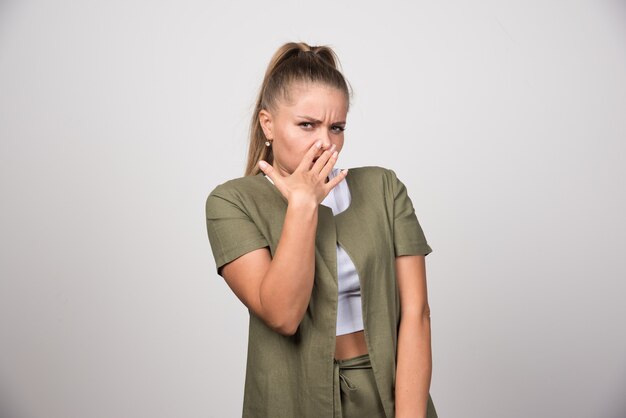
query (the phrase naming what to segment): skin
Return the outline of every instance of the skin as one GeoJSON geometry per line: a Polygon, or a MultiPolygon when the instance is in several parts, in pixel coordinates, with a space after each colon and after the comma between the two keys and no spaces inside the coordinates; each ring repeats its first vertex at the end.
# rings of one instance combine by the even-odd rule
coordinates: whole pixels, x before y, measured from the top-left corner
{"type": "MultiPolygon", "coordinates": [[[[242,302],[271,328],[284,335],[293,335],[306,311],[311,295],[315,270],[314,246],[318,219],[318,206],[333,188],[348,175],[342,172],[330,181],[328,177],[344,144],[344,131],[347,113],[347,99],[342,91],[319,84],[295,84],[290,88],[292,103],[281,101],[273,111],[260,110],[259,118],[264,134],[272,143],[274,158],[273,165],[258,163],[261,170],[271,178],[278,189],[289,202],[279,244],[273,258],[267,248],[254,250],[223,266],[222,274],[227,283],[242,302]]],[[[398,342],[398,362],[396,382],[396,417],[425,417],[431,376],[430,317],[427,300],[425,256],[411,256],[396,257],[396,270],[401,302],[401,321],[398,342]]],[[[342,359],[368,353],[363,331],[337,336],[335,358],[342,359]]]]}
{"type": "MultiPolygon", "coordinates": [[[[314,151],[314,157],[318,157],[325,150],[340,152],[343,148],[347,111],[347,99],[342,91],[319,84],[312,85],[299,83],[292,86],[290,96],[294,99],[293,103],[280,102],[275,111],[261,110],[259,114],[260,123],[266,137],[271,140],[274,157],[272,168],[268,170],[261,169],[272,179],[289,202],[292,193],[308,195],[319,204],[331,189],[326,187],[317,187],[305,178],[309,174],[305,170],[296,172],[296,168],[301,164],[311,163],[311,160],[304,161],[307,152],[320,140],[322,149],[314,151]]],[[[326,167],[324,174],[328,174],[335,163],[326,167]]]]}
{"type": "Polygon", "coordinates": [[[430,310],[427,298],[425,255],[406,255],[397,257],[395,261],[397,282],[400,296],[401,316],[398,338],[395,397],[396,418],[426,417],[427,406],[432,374],[432,362],[430,310]]]}
{"type": "MultiPolygon", "coordinates": [[[[321,149],[341,151],[344,143],[344,131],[347,113],[347,101],[344,93],[339,90],[321,85],[296,84],[292,88],[290,96],[295,99],[293,104],[282,103],[277,112],[271,113],[265,110],[260,111],[260,121],[266,137],[273,140],[274,163],[272,167],[264,171],[275,183],[284,196],[289,200],[292,193],[314,193],[319,204],[327,194],[325,190],[322,196],[316,194],[298,174],[294,175],[295,167],[301,163],[308,149],[317,141],[321,141],[321,149]]],[[[348,358],[367,353],[367,347],[363,330],[357,332],[336,336],[335,358],[340,359],[348,358]]],[[[346,175],[339,175],[336,179],[342,180],[346,175]]],[[[320,155],[321,150],[314,155],[320,155]]]]}
{"type": "Polygon", "coordinates": [[[273,180],[275,185],[288,201],[287,209],[279,243],[272,258],[267,247],[251,251],[223,266],[221,274],[233,291],[249,310],[275,331],[285,335],[293,335],[306,311],[310,300],[315,271],[315,241],[318,218],[318,207],[333,187],[345,178],[346,173],[341,173],[331,180],[327,181],[328,174],[334,167],[338,154],[333,155],[335,149],[341,150],[343,143],[343,130],[338,128],[339,122],[346,122],[347,99],[340,91],[320,85],[303,85],[292,85],[291,96],[296,100],[292,103],[280,101],[274,111],[262,110],[259,115],[260,124],[267,138],[271,140],[274,151],[274,165],[262,166],[263,160],[258,165],[273,180]],[[303,115],[319,120],[315,123],[303,115]]]}

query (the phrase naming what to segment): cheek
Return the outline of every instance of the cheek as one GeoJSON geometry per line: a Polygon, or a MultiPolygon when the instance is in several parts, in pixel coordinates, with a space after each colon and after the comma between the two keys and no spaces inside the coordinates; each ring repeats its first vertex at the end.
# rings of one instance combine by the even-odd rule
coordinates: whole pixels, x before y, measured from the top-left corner
{"type": "Polygon", "coordinates": [[[308,132],[296,126],[284,130],[282,133],[282,138],[285,145],[289,150],[295,154],[301,154],[305,153],[307,149],[313,145],[314,141],[314,137],[311,132],[308,132]]]}
{"type": "Polygon", "coordinates": [[[314,143],[313,139],[306,135],[306,132],[295,130],[285,130],[281,132],[280,140],[281,138],[281,144],[280,151],[282,160],[293,169],[299,165],[307,151],[314,143]]]}
{"type": "Polygon", "coordinates": [[[343,139],[342,139],[334,142],[336,146],[336,152],[337,150],[340,154],[341,153],[343,149],[344,143],[343,139]]]}

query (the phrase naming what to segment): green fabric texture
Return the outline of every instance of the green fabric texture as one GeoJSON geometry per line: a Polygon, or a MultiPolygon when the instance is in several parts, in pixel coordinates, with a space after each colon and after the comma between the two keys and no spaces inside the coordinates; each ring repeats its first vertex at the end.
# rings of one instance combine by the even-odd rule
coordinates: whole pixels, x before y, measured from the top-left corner
{"type": "MultiPolygon", "coordinates": [[[[335,367],[335,417],[348,418],[385,418],[386,414],[381,404],[368,353],[355,357],[334,361],[335,367]]],[[[427,400],[426,418],[438,418],[430,393],[427,400]]]]}
{"type": "MultiPolygon", "coordinates": [[[[356,267],[361,285],[361,300],[366,343],[379,394],[387,418],[393,418],[395,413],[395,387],[397,339],[400,321],[400,302],[395,271],[395,257],[403,255],[426,255],[432,252],[421,227],[406,188],[393,170],[377,166],[349,168],[346,179],[351,197],[350,206],[334,216],[331,208],[320,204],[315,242],[315,278],[309,305],[295,335],[284,336],[271,329],[259,318],[250,312],[247,366],[244,391],[243,418],[308,418],[333,417],[335,406],[333,379],[338,295],[337,260],[337,242],[343,247],[356,267]]],[[[278,189],[260,173],[229,180],[215,187],[206,199],[206,219],[208,235],[218,274],[223,265],[254,249],[268,247],[271,255],[275,254],[285,218],[288,202],[278,189]]]]}

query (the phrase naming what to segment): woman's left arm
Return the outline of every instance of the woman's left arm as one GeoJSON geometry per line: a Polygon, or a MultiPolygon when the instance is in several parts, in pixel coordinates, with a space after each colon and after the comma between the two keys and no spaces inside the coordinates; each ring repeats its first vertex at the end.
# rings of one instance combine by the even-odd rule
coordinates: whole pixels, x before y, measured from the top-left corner
{"type": "Polygon", "coordinates": [[[400,296],[401,310],[401,315],[398,339],[395,392],[396,418],[425,418],[432,374],[432,356],[431,345],[430,312],[427,297],[425,255],[406,255],[397,257],[395,263],[400,296]]]}

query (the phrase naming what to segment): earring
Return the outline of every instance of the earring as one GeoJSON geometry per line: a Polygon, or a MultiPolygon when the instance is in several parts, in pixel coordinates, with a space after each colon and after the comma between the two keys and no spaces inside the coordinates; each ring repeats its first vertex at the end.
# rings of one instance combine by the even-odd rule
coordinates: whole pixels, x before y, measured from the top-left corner
{"type": "Polygon", "coordinates": [[[271,145],[269,140],[265,142],[265,145],[269,147],[271,145]]]}

